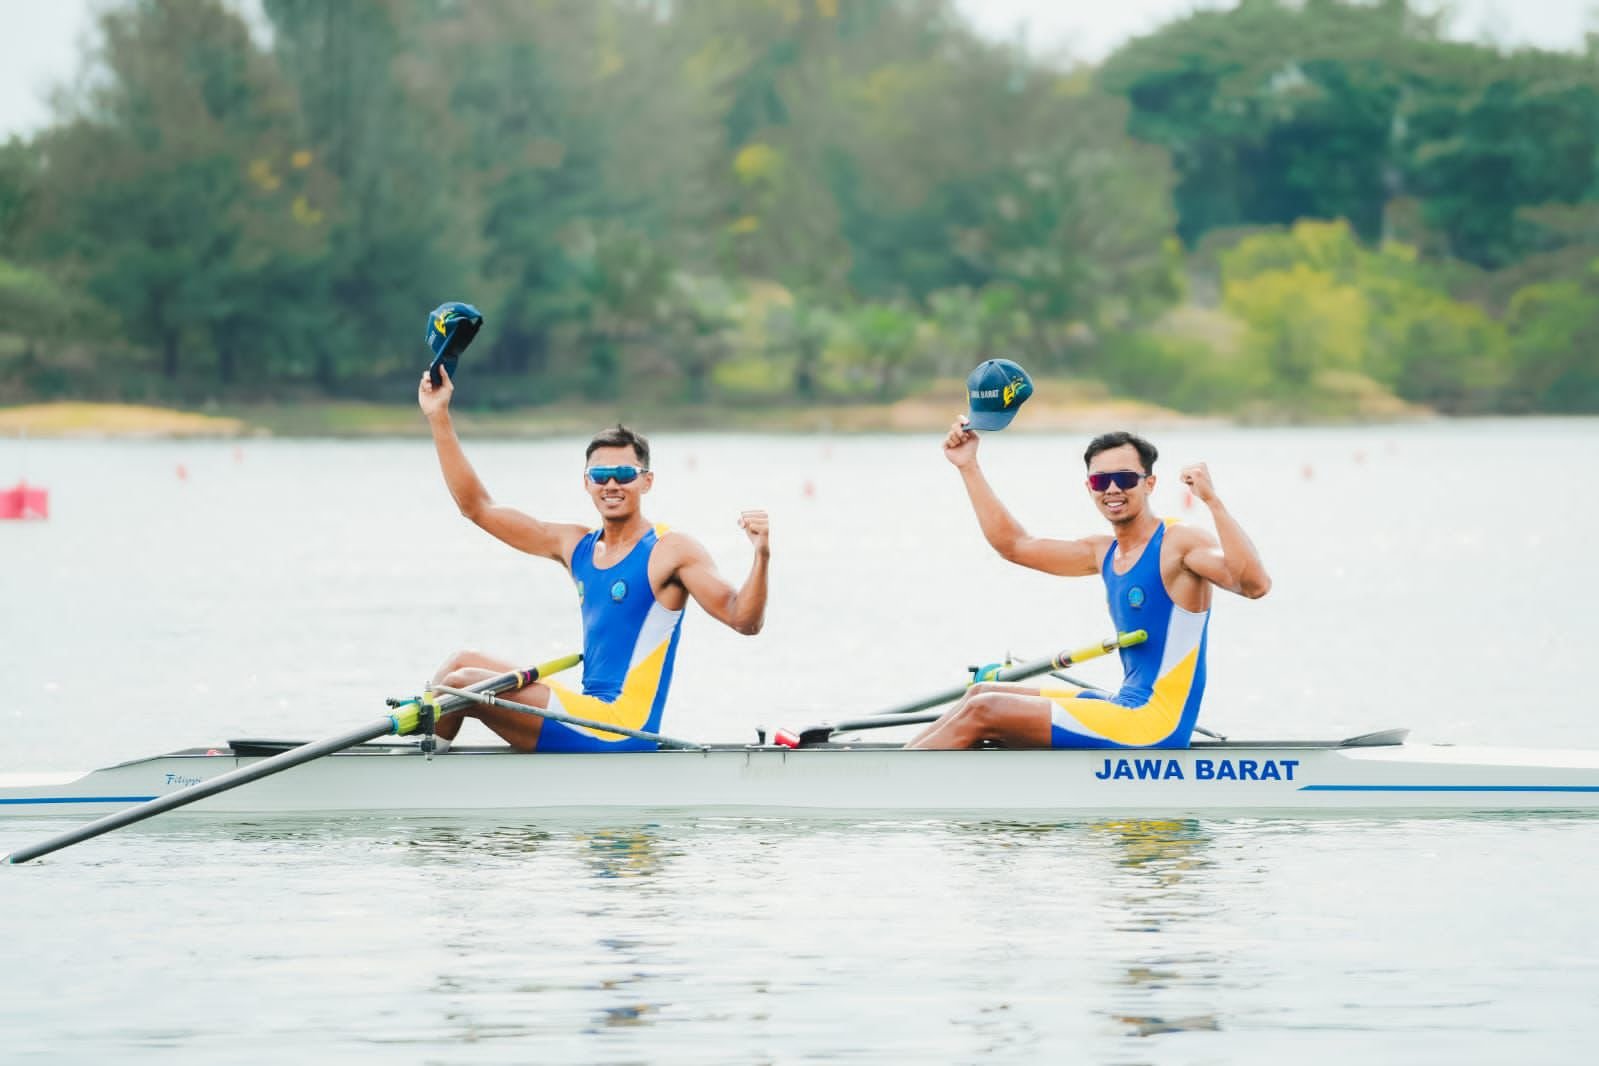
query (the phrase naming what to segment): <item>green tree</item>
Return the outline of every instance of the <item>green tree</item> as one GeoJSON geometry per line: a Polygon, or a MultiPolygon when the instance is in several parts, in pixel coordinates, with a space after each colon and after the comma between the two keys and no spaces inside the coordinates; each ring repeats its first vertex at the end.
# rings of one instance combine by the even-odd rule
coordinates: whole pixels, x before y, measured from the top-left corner
{"type": "Polygon", "coordinates": [[[1599,413],[1599,363],[1594,354],[1599,348],[1599,288],[1592,271],[1587,278],[1530,285],[1519,291],[1512,301],[1507,323],[1511,338],[1513,401],[1520,408],[1575,413],[1599,413]]]}
{"type": "Polygon", "coordinates": [[[74,118],[41,134],[38,144],[42,164],[36,247],[119,317],[125,335],[160,352],[160,371],[170,383],[179,376],[185,346],[217,346],[223,355],[217,367],[225,380],[233,374],[233,359],[272,303],[275,286],[261,284],[261,268],[295,252],[302,223],[315,217],[302,182],[286,181],[271,169],[278,159],[288,169],[288,117],[268,59],[255,47],[243,22],[215,0],[138,0],[101,18],[102,73],[74,118]]]}
{"type": "Polygon", "coordinates": [[[430,0],[367,0],[361,3],[324,3],[319,0],[262,0],[271,24],[274,55],[297,95],[300,138],[328,176],[325,205],[316,208],[327,231],[314,274],[321,298],[313,304],[320,326],[300,336],[316,381],[324,388],[389,369],[398,353],[403,365],[414,365],[423,317],[438,301],[455,298],[467,279],[465,263],[478,221],[477,207],[454,196],[458,173],[455,157],[462,135],[448,106],[448,73],[462,62],[439,24],[440,6],[430,0]]]}
{"type": "Polygon", "coordinates": [[[1434,282],[1411,248],[1391,244],[1374,251],[1364,248],[1346,224],[1304,222],[1287,231],[1251,235],[1222,256],[1225,304],[1249,329],[1248,348],[1257,354],[1271,379],[1290,393],[1301,392],[1322,372],[1342,371],[1366,374],[1404,399],[1453,412],[1491,409],[1500,401],[1508,367],[1504,328],[1478,307],[1454,300],[1434,282]]]}

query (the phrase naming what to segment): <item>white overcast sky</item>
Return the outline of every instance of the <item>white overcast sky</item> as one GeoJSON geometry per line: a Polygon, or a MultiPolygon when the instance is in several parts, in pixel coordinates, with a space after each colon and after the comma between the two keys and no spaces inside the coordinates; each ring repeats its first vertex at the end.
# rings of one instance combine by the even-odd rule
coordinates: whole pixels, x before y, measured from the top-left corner
{"type": "MultiPolygon", "coordinates": [[[[0,138],[33,132],[49,120],[49,90],[70,80],[79,67],[82,42],[88,34],[93,14],[112,0],[0,0],[0,26],[8,43],[5,60],[0,63],[0,138]]],[[[1230,0],[956,0],[978,28],[992,36],[1011,39],[1024,32],[1032,50],[1042,53],[1096,61],[1123,42],[1195,9],[1232,7],[1230,0]]],[[[1584,33],[1593,23],[1594,0],[1453,0],[1455,35],[1509,46],[1526,45],[1563,49],[1580,49],[1584,33]]]]}

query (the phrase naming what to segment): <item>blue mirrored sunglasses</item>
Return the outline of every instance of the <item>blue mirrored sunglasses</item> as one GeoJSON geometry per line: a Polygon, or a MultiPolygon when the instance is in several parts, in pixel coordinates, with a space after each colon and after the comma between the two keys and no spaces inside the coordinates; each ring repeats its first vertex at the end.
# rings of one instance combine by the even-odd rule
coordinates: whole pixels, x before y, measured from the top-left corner
{"type": "Polygon", "coordinates": [[[1121,470],[1121,471],[1090,473],[1088,477],[1090,488],[1097,493],[1106,492],[1112,484],[1124,491],[1131,489],[1149,475],[1136,471],[1121,470]]]}
{"type": "Polygon", "coordinates": [[[595,485],[603,485],[607,482],[614,479],[618,484],[626,485],[636,480],[641,474],[648,473],[648,469],[633,465],[616,465],[612,466],[595,466],[587,468],[586,474],[595,485]]]}

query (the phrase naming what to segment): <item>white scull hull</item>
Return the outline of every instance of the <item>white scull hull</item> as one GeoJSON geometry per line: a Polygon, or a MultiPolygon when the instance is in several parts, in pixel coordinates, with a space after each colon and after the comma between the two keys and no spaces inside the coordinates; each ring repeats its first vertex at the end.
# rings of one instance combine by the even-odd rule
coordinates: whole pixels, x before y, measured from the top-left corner
{"type": "MultiPolygon", "coordinates": [[[[372,745],[329,756],[200,801],[184,813],[288,814],[375,811],[424,814],[479,812],[645,811],[804,812],[896,811],[968,814],[1140,813],[1154,815],[1414,811],[1599,810],[1599,752],[1391,744],[1229,743],[1173,751],[909,751],[882,746],[808,748],[718,747],[703,751],[520,755],[501,749],[460,749],[428,761],[412,744],[372,745]]],[[[104,815],[259,761],[224,748],[159,755],[84,774],[0,775],[0,817],[104,815]]]]}

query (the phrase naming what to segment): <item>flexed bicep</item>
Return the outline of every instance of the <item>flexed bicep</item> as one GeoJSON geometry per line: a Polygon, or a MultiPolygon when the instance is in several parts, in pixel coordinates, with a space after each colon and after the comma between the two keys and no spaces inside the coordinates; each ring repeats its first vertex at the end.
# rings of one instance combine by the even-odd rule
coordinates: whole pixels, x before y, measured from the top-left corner
{"type": "Polygon", "coordinates": [[[763,628],[767,591],[767,577],[769,550],[765,548],[766,531],[763,519],[758,538],[746,527],[757,547],[749,575],[741,587],[736,588],[721,575],[704,546],[681,534],[670,534],[674,580],[681,584],[691,598],[714,619],[745,635],[753,635],[763,628]]]}

